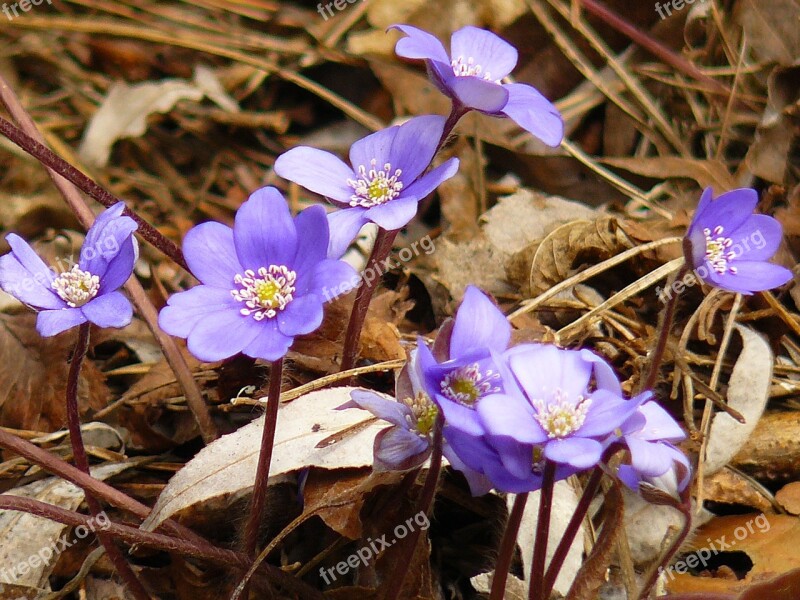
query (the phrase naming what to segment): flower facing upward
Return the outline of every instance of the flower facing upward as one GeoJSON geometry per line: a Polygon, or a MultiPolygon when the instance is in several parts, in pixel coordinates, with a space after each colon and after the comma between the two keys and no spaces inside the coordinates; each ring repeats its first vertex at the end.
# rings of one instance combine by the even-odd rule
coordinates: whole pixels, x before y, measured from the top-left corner
{"type": "Polygon", "coordinates": [[[509,118],[549,146],[556,147],[562,142],[564,128],[561,116],[557,109],[532,86],[520,83],[502,83],[502,79],[509,75],[517,63],[518,55],[515,48],[491,32],[471,26],[464,27],[452,34],[449,55],[440,41],[429,33],[409,25],[394,25],[390,28],[398,29],[407,36],[397,42],[396,53],[403,58],[425,60],[432,80],[438,88],[460,106],[494,116],[509,118]]]}
{"type": "Polygon", "coordinates": [[[418,203],[434,190],[439,184],[453,176],[458,169],[458,159],[453,158],[424,175],[434,156],[443,132],[445,119],[439,116],[428,115],[414,118],[399,126],[393,126],[370,135],[354,143],[350,150],[350,167],[331,153],[305,146],[296,147],[279,156],[274,165],[275,172],[280,176],[326,197],[344,209],[330,214],[332,243],[329,255],[339,257],[366,221],[371,221],[387,230],[399,229],[407,224],[416,213],[418,203]]]}
{"type": "Polygon", "coordinates": [[[187,232],[183,246],[187,264],[201,284],[187,291],[172,295],[159,316],[159,325],[169,334],[187,339],[190,352],[204,362],[221,360],[242,352],[251,357],[274,361],[284,356],[295,336],[313,332],[322,322],[324,299],[347,289],[357,280],[354,270],[344,262],[327,258],[329,231],[324,209],[320,206],[309,207],[292,220],[286,201],[276,189],[268,187],[255,191],[237,212],[233,229],[215,221],[201,224],[187,232]]]}
{"type": "Polygon", "coordinates": [[[49,337],[88,321],[100,327],[125,327],[132,320],[132,308],[129,301],[118,290],[131,275],[137,257],[138,249],[133,233],[138,227],[130,217],[122,216],[125,206],[120,202],[101,213],[88,231],[81,251],[79,263],[60,274],[49,268],[25,241],[13,233],[5,237],[11,247],[10,253],[0,257],[0,287],[26,304],[38,310],[36,328],[42,336],[49,337]]]}
{"type": "Polygon", "coordinates": [[[758,196],[754,189],[744,188],[730,191],[713,200],[711,188],[707,188],[703,193],[694,216],[684,239],[684,252],[687,263],[698,277],[716,287],[730,291],[745,294],[771,289],[783,285],[791,279],[792,273],[787,268],[767,262],[778,250],[782,237],[782,228],[777,220],[766,215],[752,214],[758,202],[758,196]]]}
{"type": "MultiPolygon", "coordinates": [[[[488,395],[478,404],[477,411],[482,425],[497,445],[500,441],[530,444],[541,449],[543,458],[573,469],[586,469],[599,463],[603,448],[603,441],[628,418],[650,394],[643,394],[632,400],[622,398],[620,385],[610,366],[588,350],[563,350],[551,345],[537,344],[525,344],[511,349],[504,354],[509,372],[504,377],[507,393],[488,395]],[[517,385],[511,385],[512,379],[517,385]]],[[[521,461],[516,469],[530,468],[530,456],[508,455],[509,461],[521,461]]]]}

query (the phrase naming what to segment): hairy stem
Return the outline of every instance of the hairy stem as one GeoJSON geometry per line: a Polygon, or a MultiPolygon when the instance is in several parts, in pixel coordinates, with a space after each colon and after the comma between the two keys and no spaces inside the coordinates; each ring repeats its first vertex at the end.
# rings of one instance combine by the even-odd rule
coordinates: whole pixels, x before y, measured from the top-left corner
{"type": "Polygon", "coordinates": [[[246,525],[244,547],[245,554],[249,557],[255,558],[259,531],[266,499],[267,489],[276,428],[281,388],[283,364],[282,358],[275,361],[271,364],[267,406],[258,463],[250,507],[249,519],[246,525]]]}
{"type": "Polygon", "coordinates": [[[665,285],[664,293],[669,292],[669,297],[659,323],[658,336],[655,347],[652,352],[647,375],[639,387],[639,392],[652,389],[656,382],[666,348],[673,322],[678,299],[678,294],[671,291],[671,286],[672,282],[681,280],[688,271],[688,267],[684,264],[678,271],[674,279],[669,279],[665,285]]]}
{"type": "Polygon", "coordinates": [[[690,533],[692,524],[692,514],[690,498],[691,498],[688,489],[682,493],[681,501],[676,501],[672,506],[681,512],[684,518],[684,522],[681,530],[665,553],[657,564],[652,567],[644,584],[638,596],[638,600],[646,600],[657,581],[663,568],[667,566],[680,549],[690,533]]]}
{"type": "MultiPolygon", "coordinates": [[[[23,150],[35,158],[41,163],[52,170],[106,207],[112,206],[121,200],[96,183],[89,177],[4,118],[0,117],[0,133],[23,150]]],[[[176,244],[162,234],[153,226],[126,207],[124,214],[132,218],[138,225],[137,233],[144,239],[176,263],[188,271],[188,267],[182,252],[176,244]]]]}
{"type": "Polygon", "coordinates": [[[527,492],[516,495],[512,508],[508,518],[499,549],[494,572],[489,600],[503,600],[505,592],[506,583],[511,563],[524,510],[529,495],[527,492]]]}
{"type": "MultiPolygon", "coordinates": [[[[418,501],[416,514],[424,513],[430,518],[442,465],[442,451],[443,441],[442,430],[445,423],[441,412],[437,416],[435,426],[429,468],[418,501]]],[[[386,600],[395,600],[399,598],[416,550],[421,533],[420,529],[416,527],[404,541],[396,560],[397,568],[392,571],[384,586],[386,592],[382,599],[386,600]]]]}
{"type": "Polygon", "coordinates": [[[544,576],[543,596],[545,599],[549,598],[554,585],[572,544],[589,509],[592,500],[599,489],[603,474],[602,468],[595,467],[585,487],[574,513],[569,522],[558,544],[544,576]]]}
{"type": "MultiPolygon", "coordinates": [[[[79,326],[78,338],[69,369],[66,390],[66,410],[67,420],[74,460],[76,467],[85,473],[90,474],[88,458],[82,439],[78,400],[78,387],[81,366],[88,350],[90,327],[89,323],[85,323],[79,326]]],[[[97,536],[106,553],[128,589],[137,600],[149,600],[150,597],[128,563],[112,537],[104,533],[97,532],[97,536]]],[[[102,513],[102,509],[96,498],[89,493],[85,492],[85,499],[91,515],[96,519],[102,513]]]]}
{"type": "Polygon", "coordinates": [[[550,525],[550,520],[555,482],[555,463],[549,460],[545,461],[536,532],[531,567],[529,591],[529,600],[546,600],[543,595],[545,564],[550,525]]]}

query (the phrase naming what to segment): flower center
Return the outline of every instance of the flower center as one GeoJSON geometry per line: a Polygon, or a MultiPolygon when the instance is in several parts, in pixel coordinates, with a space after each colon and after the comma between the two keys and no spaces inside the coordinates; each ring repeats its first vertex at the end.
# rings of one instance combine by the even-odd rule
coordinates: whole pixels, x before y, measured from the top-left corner
{"type": "Polygon", "coordinates": [[[418,392],[414,398],[405,398],[402,402],[411,409],[413,416],[407,416],[411,428],[416,430],[422,437],[427,437],[433,429],[438,413],[438,408],[430,399],[428,395],[423,392],[418,392]]]}
{"type": "Polygon", "coordinates": [[[441,392],[444,396],[453,401],[472,408],[478,400],[488,394],[500,392],[500,387],[492,383],[500,379],[499,374],[489,369],[482,373],[477,362],[454,369],[448,373],[440,383],[441,392]]]}
{"type": "Polygon", "coordinates": [[[713,231],[708,228],[704,228],[703,232],[706,240],[706,246],[705,259],[717,273],[722,274],[729,272],[732,274],[738,273],[736,268],[727,264],[736,257],[735,253],[727,250],[732,246],[733,242],[731,238],[723,236],[724,228],[721,226],[716,226],[713,231]]]}
{"type": "Polygon", "coordinates": [[[531,401],[537,412],[536,419],[545,431],[550,439],[559,439],[567,437],[579,429],[583,425],[592,400],[579,395],[577,404],[570,402],[559,388],[554,393],[553,399],[549,402],[539,399],[531,401]]]}
{"type": "Polygon", "coordinates": [[[402,169],[395,169],[393,173],[391,163],[385,163],[382,170],[376,170],[376,159],[372,159],[370,163],[370,169],[367,173],[366,167],[362,164],[358,169],[359,179],[348,179],[347,183],[352,187],[354,191],[349,204],[354,207],[359,206],[367,208],[380,205],[393,199],[400,195],[403,185],[399,178],[402,173],[402,169]]]}
{"type": "Polygon", "coordinates": [[[51,285],[61,299],[65,301],[72,308],[83,306],[97,295],[100,284],[99,276],[90,274],[90,272],[81,270],[78,265],[74,265],[71,270],[63,273],[54,279],[51,285]]]}
{"type": "Polygon", "coordinates": [[[275,317],[278,311],[283,309],[292,301],[295,290],[296,272],[282,265],[271,265],[267,268],[263,267],[259,268],[257,274],[251,270],[246,270],[243,275],[237,274],[234,278],[234,282],[239,285],[241,289],[231,291],[233,298],[238,301],[243,302],[245,306],[239,312],[244,316],[252,316],[257,321],[275,317]]]}
{"type": "Polygon", "coordinates": [[[493,83],[499,84],[501,83],[499,79],[493,79],[488,71],[484,72],[482,66],[475,63],[474,57],[469,57],[465,60],[464,56],[460,56],[451,61],[451,65],[454,73],[457,77],[467,77],[465,76],[477,77],[493,83]]]}

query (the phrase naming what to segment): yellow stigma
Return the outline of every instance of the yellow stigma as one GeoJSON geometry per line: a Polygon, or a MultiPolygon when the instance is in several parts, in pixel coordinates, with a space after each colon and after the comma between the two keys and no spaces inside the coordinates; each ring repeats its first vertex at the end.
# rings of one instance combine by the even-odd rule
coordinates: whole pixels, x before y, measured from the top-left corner
{"type": "Polygon", "coordinates": [[[278,304],[276,297],[281,288],[275,281],[258,281],[255,287],[256,295],[261,305],[265,307],[275,308],[278,304]]]}

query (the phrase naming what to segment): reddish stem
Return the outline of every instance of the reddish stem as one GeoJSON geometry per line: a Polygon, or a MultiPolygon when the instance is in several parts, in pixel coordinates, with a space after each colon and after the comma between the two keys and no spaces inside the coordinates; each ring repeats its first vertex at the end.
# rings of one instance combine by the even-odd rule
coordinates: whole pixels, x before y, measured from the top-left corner
{"type": "Polygon", "coordinates": [[[610,26],[625,35],[637,44],[667,64],[709,86],[709,91],[729,97],[732,91],[726,86],[702,72],[699,68],[689,61],[624,19],[596,0],[579,0],[580,4],[589,12],[598,17],[610,26]]]}
{"type": "MultiPolygon", "coordinates": [[[[655,385],[661,365],[674,318],[678,297],[678,293],[671,293],[663,313],[659,328],[657,342],[651,356],[649,368],[647,375],[640,386],[639,391],[651,390],[655,385]]],[[[688,270],[687,266],[683,265],[678,271],[674,281],[678,281],[682,279],[688,270]]],[[[668,281],[665,290],[671,289],[670,281],[668,281]]]]}
{"type": "MultiPolygon", "coordinates": [[[[443,439],[442,432],[444,424],[443,414],[439,412],[436,419],[432,444],[432,450],[429,467],[419,498],[416,514],[425,513],[429,518],[434,504],[435,494],[439,479],[442,463],[442,453],[443,439]]],[[[404,544],[395,560],[398,567],[392,571],[384,586],[386,593],[383,600],[397,600],[400,596],[421,534],[421,530],[417,528],[404,540],[404,544]]]]}
{"type": "MultiPolygon", "coordinates": [[[[88,458],[83,444],[77,395],[81,365],[88,351],[90,326],[88,322],[79,326],[79,333],[69,370],[66,389],[66,410],[67,420],[74,460],[76,467],[85,473],[90,474],[88,458]]],[[[137,600],[149,600],[149,595],[116,545],[113,538],[105,533],[97,532],[97,536],[106,553],[129,590],[137,600]]],[[[91,515],[96,519],[103,512],[101,506],[94,496],[89,493],[85,492],[85,499],[91,515]]]]}
{"type": "Polygon", "coordinates": [[[502,538],[495,567],[489,600],[503,600],[505,592],[506,582],[517,541],[517,537],[525,507],[529,495],[527,492],[516,495],[502,538]]]}
{"type": "MultiPolygon", "coordinates": [[[[0,133],[44,165],[57,173],[103,205],[109,208],[121,200],[103,188],[82,172],[7,120],[0,116],[0,133]]],[[[180,248],[151,225],[126,207],[124,214],[132,218],[138,225],[138,233],[146,240],[183,268],[189,270],[180,248]]]]}
{"type": "Polygon", "coordinates": [[[250,508],[249,519],[246,526],[244,547],[245,555],[255,559],[259,530],[265,505],[271,461],[274,443],[281,389],[283,362],[282,358],[273,362],[271,366],[267,406],[262,434],[261,445],[250,508]]]}
{"type": "Polygon", "coordinates": [[[529,600],[546,600],[543,595],[544,587],[544,575],[552,505],[555,481],[555,463],[549,460],[545,460],[542,487],[540,493],[540,502],[530,575],[529,600]]]}

